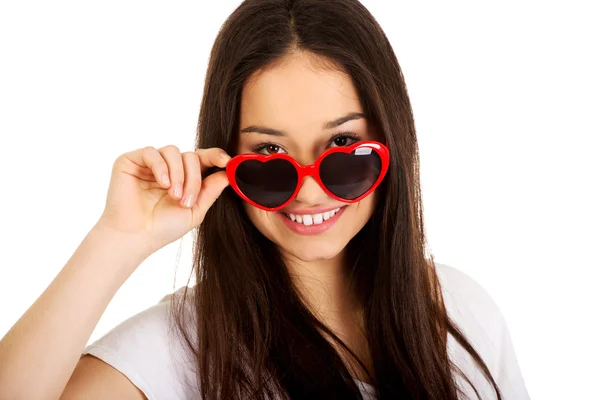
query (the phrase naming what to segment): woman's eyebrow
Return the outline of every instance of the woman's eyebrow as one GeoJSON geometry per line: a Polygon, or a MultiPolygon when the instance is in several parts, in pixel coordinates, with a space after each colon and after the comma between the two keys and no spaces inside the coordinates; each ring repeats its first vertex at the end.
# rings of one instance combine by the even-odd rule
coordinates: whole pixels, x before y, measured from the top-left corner
{"type": "MultiPolygon", "coordinates": [[[[323,130],[331,129],[343,124],[348,121],[362,118],[366,118],[364,114],[359,112],[352,112],[344,116],[331,121],[327,122],[322,125],[323,130]]],[[[283,131],[265,127],[263,126],[251,125],[239,131],[242,133],[255,132],[259,133],[276,136],[284,136],[288,134],[283,131]]]]}

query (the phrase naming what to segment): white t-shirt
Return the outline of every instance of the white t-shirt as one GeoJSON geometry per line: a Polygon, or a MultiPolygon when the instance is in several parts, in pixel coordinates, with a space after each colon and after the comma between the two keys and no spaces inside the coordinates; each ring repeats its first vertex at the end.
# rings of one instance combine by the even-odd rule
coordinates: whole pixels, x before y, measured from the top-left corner
{"type": "MultiPolygon", "coordinates": [[[[92,354],[120,371],[151,400],[178,399],[195,399],[199,397],[194,364],[176,332],[169,313],[170,296],[165,296],[159,303],[127,319],[85,348],[83,354],[92,354]]],[[[529,400],[529,396],[519,367],[506,321],[498,307],[483,287],[467,275],[455,268],[435,262],[448,314],[459,326],[486,363],[506,400],[529,400]]],[[[484,400],[496,399],[493,389],[468,353],[456,341],[449,333],[447,346],[450,357],[471,380],[484,400]]],[[[365,400],[375,399],[373,386],[356,380],[365,400]]],[[[454,378],[468,395],[467,399],[477,399],[475,393],[464,379],[455,373],[454,378]]],[[[183,287],[173,295],[181,295],[183,287]]]]}

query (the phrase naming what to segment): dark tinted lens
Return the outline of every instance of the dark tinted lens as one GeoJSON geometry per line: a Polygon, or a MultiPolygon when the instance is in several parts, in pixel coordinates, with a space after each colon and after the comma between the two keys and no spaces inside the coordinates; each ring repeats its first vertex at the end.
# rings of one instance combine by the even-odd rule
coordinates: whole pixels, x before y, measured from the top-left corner
{"type": "Polygon", "coordinates": [[[279,206],[286,202],[293,194],[296,188],[298,180],[297,172],[294,166],[288,161],[280,159],[275,159],[264,163],[256,160],[250,160],[244,161],[237,167],[235,175],[236,182],[242,192],[251,200],[263,206],[271,208],[279,206]]]}
{"type": "Polygon", "coordinates": [[[369,190],[377,180],[381,172],[382,164],[380,157],[375,151],[369,148],[358,148],[353,152],[348,154],[342,153],[335,153],[331,154],[324,159],[321,164],[319,173],[324,185],[334,194],[346,200],[352,200],[359,197],[369,190]]]}

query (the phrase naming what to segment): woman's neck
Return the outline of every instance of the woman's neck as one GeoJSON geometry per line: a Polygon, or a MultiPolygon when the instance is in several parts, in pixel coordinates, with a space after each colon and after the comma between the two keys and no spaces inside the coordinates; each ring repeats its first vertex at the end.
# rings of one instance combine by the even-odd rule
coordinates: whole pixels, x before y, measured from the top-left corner
{"type": "MultiPolygon", "coordinates": [[[[373,373],[368,343],[364,331],[363,309],[356,295],[353,285],[350,279],[344,254],[340,254],[335,259],[318,260],[307,262],[289,257],[284,260],[294,283],[308,308],[335,334],[356,354],[367,367],[370,373],[373,373]]],[[[348,367],[357,379],[370,383],[369,379],[356,362],[343,348],[327,335],[323,335],[334,346],[348,367]]]]}
{"type": "Polygon", "coordinates": [[[292,279],[307,306],[324,322],[342,322],[347,320],[348,316],[355,314],[361,310],[361,306],[358,301],[345,264],[344,254],[341,253],[333,259],[309,261],[305,261],[290,257],[284,259],[292,279]]]}

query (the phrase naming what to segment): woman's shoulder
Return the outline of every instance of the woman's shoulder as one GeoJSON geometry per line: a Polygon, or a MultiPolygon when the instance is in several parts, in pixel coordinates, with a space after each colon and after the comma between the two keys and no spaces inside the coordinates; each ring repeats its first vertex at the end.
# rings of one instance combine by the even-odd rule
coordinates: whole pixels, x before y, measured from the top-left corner
{"type": "MultiPolygon", "coordinates": [[[[520,370],[507,322],[499,306],[484,287],[472,277],[457,268],[448,265],[435,262],[436,270],[439,278],[445,305],[449,316],[458,326],[474,348],[480,355],[490,370],[501,390],[504,397],[512,399],[529,399],[520,370]]],[[[495,398],[485,377],[466,350],[460,346],[453,336],[449,335],[448,340],[448,349],[449,355],[458,366],[473,380],[477,388],[484,388],[484,398],[495,398]]],[[[461,386],[470,394],[470,387],[462,381],[461,386]]]]}
{"type": "Polygon", "coordinates": [[[190,398],[190,395],[197,391],[193,360],[189,359],[189,353],[179,335],[172,319],[171,308],[173,301],[182,299],[184,286],[176,291],[163,297],[160,301],[123,321],[85,348],[82,355],[90,354],[100,359],[121,372],[146,395],[149,400],[166,398],[179,399],[190,398]]]}
{"type": "Polygon", "coordinates": [[[466,273],[455,267],[437,262],[435,262],[436,270],[439,278],[443,296],[447,307],[459,308],[455,311],[463,311],[467,309],[472,312],[477,314],[478,317],[486,317],[484,316],[497,317],[502,315],[501,311],[497,304],[486,289],[477,281],[466,273]]]}

